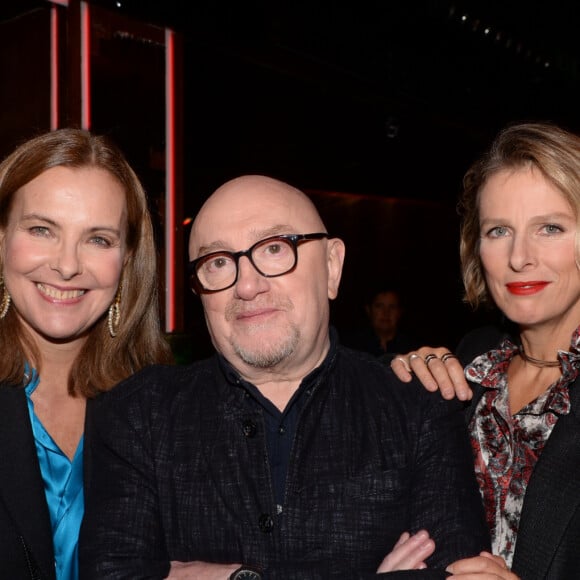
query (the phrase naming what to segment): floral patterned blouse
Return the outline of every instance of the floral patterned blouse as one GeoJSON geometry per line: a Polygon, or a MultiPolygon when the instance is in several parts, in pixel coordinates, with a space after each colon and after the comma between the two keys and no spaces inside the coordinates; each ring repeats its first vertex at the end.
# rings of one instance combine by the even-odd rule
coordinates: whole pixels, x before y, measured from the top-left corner
{"type": "Polygon", "coordinates": [[[580,369],[580,326],[572,336],[570,351],[558,351],[558,357],[561,363],[562,376],[542,394],[512,416],[509,409],[507,381],[507,370],[511,360],[519,351],[519,347],[507,338],[496,348],[477,358],[464,369],[467,379],[484,387],[485,391],[478,403],[469,427],[475,464],[475,472],[484,502],[487,521],[491,534],[493,552],[503,557],[511,567],[525,492],[534,467],[559,417],[570,412],[569,386],[576,378],[580,369]]]}

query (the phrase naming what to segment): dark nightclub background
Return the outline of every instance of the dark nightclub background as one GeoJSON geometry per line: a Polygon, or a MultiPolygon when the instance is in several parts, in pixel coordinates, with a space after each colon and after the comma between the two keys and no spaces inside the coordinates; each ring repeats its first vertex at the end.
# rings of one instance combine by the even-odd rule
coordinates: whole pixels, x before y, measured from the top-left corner
{"type": "MultiPolygon", "coordinates": [[[[116,14],[151,26],[170,26],[181,35],[183,46],[183,189],[181,193],[183,218],[193,215],[211,191],[225,180],[243,173],[262,173],[283,179],[311,193],[333,233],[346,239],[347,257],[341,295],[333,306],[333,322],[342,330],[361,324],[365,291],[378,280],[387,280],[405,290],[406,325],[426,341],[453,344],[467,327],[487,320],[487,315],[473,313],[461,303],[461,283],[458,267],[456,201],[464,171],[504,124],[524,120],[550,120],[580,132],[580,37],[577,33],[580,6],[565,1],[415,0],[253,2],[185,0],[96,0],[89,2],[114,18],[116,14]]],[[[153,198],[163,186],[157,153],[163,150],[163,124],[156,121],[164,104],[161,88],[162,49],[126,35],[105,42],[105,32],[94,59],[93,130],[112,134],[127,153],[153,198]]],[[[0,152],[3,156],[18,142],[44,126],[37,113],[38,47],[27,45],[17,53],[6,39],[37,22],[30,14],[46,8],[46,1],[1,1],[0,10],[0,73],[3,79],[0,100],[0,152]]],[[[199,305],[194,297],[185,292],[183,326],[194,357],[208,349],[199,305]]]]}

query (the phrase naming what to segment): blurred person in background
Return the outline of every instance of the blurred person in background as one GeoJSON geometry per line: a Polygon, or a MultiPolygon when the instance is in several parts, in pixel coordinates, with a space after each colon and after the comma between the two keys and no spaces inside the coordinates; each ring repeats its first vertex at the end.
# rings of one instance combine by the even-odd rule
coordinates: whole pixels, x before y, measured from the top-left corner
{"type": "Polygon", "coordinates": [[[401,293],[397,288],[388,284],[375,285],[367,295],[364,308],[367,319],[367,323],[362,327],[352,332],[341,333],[341,340],[346,346],[372,354],[378,357],[386,357],[389,361],[395,353],[407,352],[420,346],[420,342],[405,332],[401,330],[400,325],[404,312],[401,293]]]}

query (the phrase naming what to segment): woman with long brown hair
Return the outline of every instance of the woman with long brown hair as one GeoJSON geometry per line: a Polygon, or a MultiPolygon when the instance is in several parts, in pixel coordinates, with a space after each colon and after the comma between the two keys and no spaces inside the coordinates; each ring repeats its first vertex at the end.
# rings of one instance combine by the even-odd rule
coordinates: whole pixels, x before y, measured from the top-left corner
{"type": "Polygon", "coordinates": [[[144,366],[171,360],[170,350],[161,332],[158,317],[156,260],[152,226],[142,185],[118,149],[106,139],[80,130],[62,129],[38,136],[21,145],[0,164],[0,382],[0,568],[3,577],[73,579],[78,576],[77,541],[83,510],[83,445],[85,426],[90,430],[90,410],[93,398],[144,366]]]}

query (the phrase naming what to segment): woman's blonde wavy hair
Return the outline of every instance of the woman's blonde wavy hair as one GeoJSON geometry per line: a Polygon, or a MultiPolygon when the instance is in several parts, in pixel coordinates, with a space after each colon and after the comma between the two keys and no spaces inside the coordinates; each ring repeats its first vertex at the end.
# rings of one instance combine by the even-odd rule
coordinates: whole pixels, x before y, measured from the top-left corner
{"type": "Polygon", "coordinates": [[[552,124],[546,123],[523,123],[509,126],[500,132],[486,153],[472,165],[465,175],[463,182],[463,191],[458,207],[462,221],[460,237],[460,254],[463,280],[465,289],[465,300],[475,308],[482,304],[493,304],[486,285],[479,249],[480,241],[479,199],[481,191],[489,179],[495,174],[503,170],[517,170],[523,168],[533,168],[541,172],[545,179],[560,191],[573,209],[577,218],[580,213],[580,141],[579,137],[552,124]]]}

